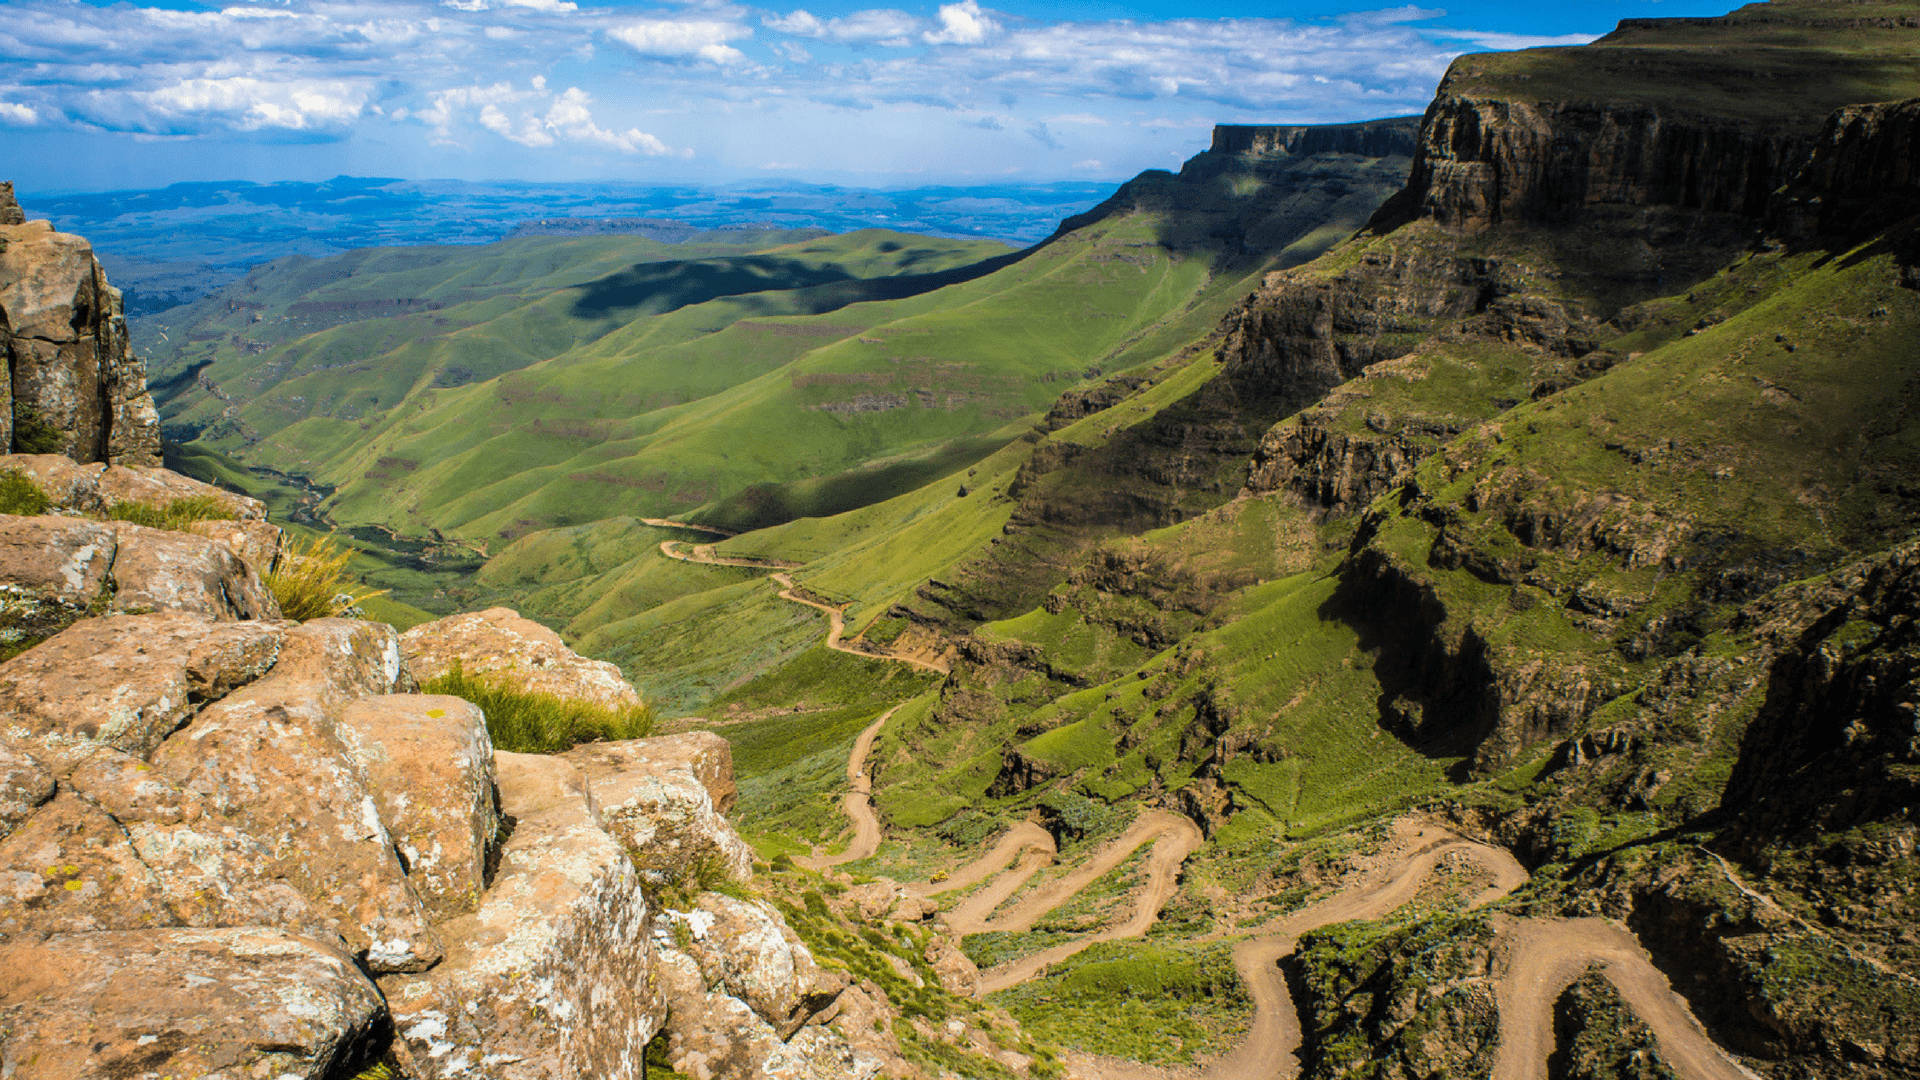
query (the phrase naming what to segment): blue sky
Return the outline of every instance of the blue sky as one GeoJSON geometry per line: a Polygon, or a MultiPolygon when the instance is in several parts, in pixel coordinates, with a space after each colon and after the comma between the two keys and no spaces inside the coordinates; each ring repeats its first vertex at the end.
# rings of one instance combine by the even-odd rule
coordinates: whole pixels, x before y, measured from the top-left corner
{"type": "Polygon", "coordinates": [[[1730,3],[1681,0],[1548,4],[1498,0],[1441,7],[1326,0],[1181,4],[1163,0],[961,0],[896,5],[812,0],[763,6],[726,0],[252,0],[99,4],[78,0],[5,0],[0,52],[0,147],[22,190],[71,191],[153,186],[181,180],[316,179],[342,174],[435,178],[697,182],[806,180],[877,186],[1126,177],[1146,167],[1173,167],[1202,147],[1214,122],[1329,122],[1420,112],[1451,58],[1463,52],[1585,42],[1624,17],[1721,13],[1730,3]]]}

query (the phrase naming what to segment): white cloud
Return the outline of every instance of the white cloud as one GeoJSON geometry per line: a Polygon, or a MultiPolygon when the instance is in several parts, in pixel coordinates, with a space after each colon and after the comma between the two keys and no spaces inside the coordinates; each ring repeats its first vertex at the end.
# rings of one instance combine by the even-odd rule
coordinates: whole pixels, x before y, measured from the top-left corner
{"type": "Polygon", "coordinates": [[[599,144],[626,153],[640,153],[652,156],[663,156],[675,153],[666,144],[651,134],[632,128],[622,132],[609,131],[595,124],[587,107],[592,99],[583,90],[570,87],[552,103],[544,119],[547,128],[573,141],[599,144]]]}
{"type": "Polygon", "coordinates": [[[359,117],[366,108],[368,89],[345,82],[305,80],[273,81],[246,76],[229,77],[185,79],[135,96],[156,112],[170,117],[215,116],[228,118],[238,130],[282,129],[295,131],[342,126],[359,117]]]}
{"type": "Polygon", "coordinates": [[[937,31],[929,31],[922,36],[929,44],[978,44],[999,30],[998,23],[981,10],[976,0],[960,0],[956,3],[944,4],[939,8],[938,15],[941,25],[937,31]]]}
{"type": "Polygon", "coordinates": [[[903,47],[911,44],[911,37],[921,26],[921,21],[908,13],[893,9],[874,9],[859,11],[844,17],[822,19],[803,9],[797,9],[786,16],[767,16],[762,20],[768,28],[780,33],[847,44],[875,43],[891,47],[903,47]]]}
{"type": "Polygon", "coordinates": [[[40,118],[38,111],[32,106],[10,102],[0,101],[0,123],[23,126],[37,124],[40,118]]]}
{"type": "Polygon", "coordinates": [[[724,66],[745,60],[744,54],[727,43],[732,40],[752,36],[753,30],[736,22],[706,19],[679,20],[665,19],[648,19],[628,22],[608,30],[609,35],[640,55],[666,59],[700,59],[724,66]]]}
{"type": "Polygon", "coordinates": [[[690,151],[676,151],[654,135],[632,127],[620,132],[600,126],[591,114],[592,95],[577,86],[556,92],[549,88],[545,77],[535,77],[524,90],[508,83],[447,88],[433,94],[432,106],[418,115],[434,131],[439,142],[457,143],[460,128],[469,116],[482,129],[526,148],[542,149],[564,143],[594,146],[623,153],[653,156],[690,156],[690,151]]]}
{"type": "Polygon", "coordinates": [[[506,6],[533,10],[548,13],[560,13],[573,12],[579,10],[577,4],[571,0],[501,0],[506,6]]]}

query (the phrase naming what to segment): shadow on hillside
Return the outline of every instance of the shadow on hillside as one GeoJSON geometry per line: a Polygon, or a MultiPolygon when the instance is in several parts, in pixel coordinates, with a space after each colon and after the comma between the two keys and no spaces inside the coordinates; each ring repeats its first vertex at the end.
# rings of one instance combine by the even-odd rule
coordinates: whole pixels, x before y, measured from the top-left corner
{"type": "Polygon", "coordinates": [[[763,305],[784,314],[823,314],[855,303],[903,299],[984,276],[1023,259],[1032,248],[943,271],[857,279],[841,268],[764,255],[640,264],[578,287],[571,314],[583,318],[656,315],[722,298],[779,292],[794,294],[788,303],[763,305]]]}
{"type": "Polygon", "coordinates": [[[857,509],[917,489],[944,476],[953,476],[1005,444],[991,438],[962,438],[943,445],[927,457],[874,467],[857,467],[824,477],[784,484],[754,484],[722,500],[700,513],[701,519],[746,532],[805,517],[822,517],[857,509]]]}

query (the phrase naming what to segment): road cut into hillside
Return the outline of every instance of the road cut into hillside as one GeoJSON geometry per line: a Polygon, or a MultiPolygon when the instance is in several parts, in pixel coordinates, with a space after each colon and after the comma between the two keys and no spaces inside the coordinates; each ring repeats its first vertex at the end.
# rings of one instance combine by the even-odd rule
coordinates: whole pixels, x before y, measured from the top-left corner
{"type": "Polygon", "coordinates": [[[854,835],[847,848],[838,854],[829,856],[814,855],[798,857],[793,861],[806,868],[818,871],[870,857],[877,851],[881,837],[881,827],[871,801],[871,780],[866,768],[866,760],[882,727],[901,706],[896,705],[882,714],[858,734],[848,762],[847,775],[852,789],[843,796],[842,808],[852,823],[854,835]]]}
{"type": "MultiPolygon", "coordinates": [[[[949,665],[939,657],[918,656],[886,650],[860,641],[845,640],[844,605],[834,605],[810,595],[796,583],[789,572],[803,564],[781,560],[720,555],[713,544],[691,545],[678,541],[664,541],[659,546],[660,553],[669,559],[698,564],[767,570],[771,581],[779,588],[778,596],[784,600],[816,609],[828,615],[829,627],[825,642],[829,649],[853,655],[893,662],[944,675],[950,671],[949,665]]],[[[649,523],[677,524],[653,519],[647,519],[649,523]]],[[[676,526],[691,528],[703,528],[696,526],[676,526]]]]}

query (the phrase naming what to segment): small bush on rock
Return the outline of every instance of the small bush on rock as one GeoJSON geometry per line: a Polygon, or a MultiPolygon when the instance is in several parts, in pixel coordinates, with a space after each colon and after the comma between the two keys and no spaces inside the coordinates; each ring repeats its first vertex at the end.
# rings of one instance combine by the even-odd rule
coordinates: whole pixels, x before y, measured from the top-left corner
{"type": "Polygon", "coordinates": [[[387,594],[387,590],[366,590],[346,577],[346,567],[353,553],[339,545],[330,535],[315,538],[303,548],[291,548],[282,554],[266,582],[286,618],[301,621],[354,614],[363,601],[387,594]]]}
{"type": "Polygon", "coordinates": [[[32,406],[16,402],[14,408],[14,419],[12,452],[23,454],[38,454],[63,453],[66,447],[67,437],[59,428],[43,419],[32,406]]]}
{"type": "Polygon", "coordinates": [[[467,673],[457,664],[446,673],[423,684],[422,692],[458,696],[480,707],[496,749],[524,753],[557,753],[583,743],[644,737],[652,732],[653,714],[646,706],[615,708],[528,690],[518,686],[509,672],[467,673]]]}
{"type": "Polygon", "coordinates": [[[50,509],[51,500],[19,469],[11,469],[0,473],[0,513],[24,516],[34,516],[44,514],[50,509]]]}

